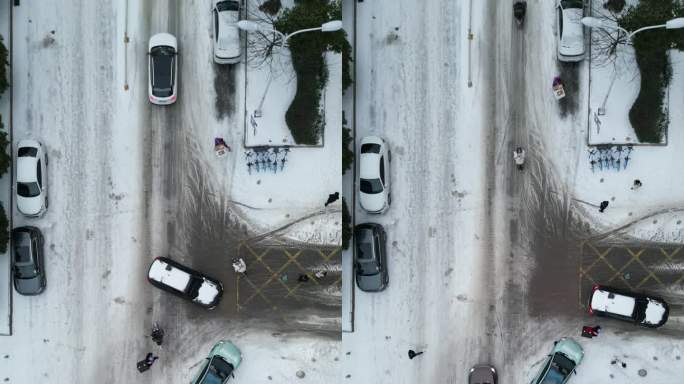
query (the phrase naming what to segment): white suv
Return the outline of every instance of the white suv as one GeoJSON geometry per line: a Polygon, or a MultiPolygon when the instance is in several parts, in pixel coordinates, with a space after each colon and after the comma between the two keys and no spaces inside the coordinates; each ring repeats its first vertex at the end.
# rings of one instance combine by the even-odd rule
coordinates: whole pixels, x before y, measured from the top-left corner
{"type": "Polygon", "coordinates": [[[216,280],[182,265],[168,258],[162,257],[158,257],[152,263],[148,271],[148,281],[156,287],[183,298],[187,299],[208,309],[213,309],[218,303],[223,293],[222,283],[216,280]]]}

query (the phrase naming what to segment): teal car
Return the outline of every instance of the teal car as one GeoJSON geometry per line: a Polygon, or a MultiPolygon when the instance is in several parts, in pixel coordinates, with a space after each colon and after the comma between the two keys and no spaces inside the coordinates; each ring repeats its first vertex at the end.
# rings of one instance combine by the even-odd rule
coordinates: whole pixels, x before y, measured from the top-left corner
{"type": "Polygon", "coordinates": [[[215,344],[202,366],[200,372],[192,382],[192,384],[222,384],[227,383],[229,378],[233,377],[233,371],[240,365],[242,358],[240,350],[233,344],[229,341],[223,340],[215,344]]]}
{"type": "Polygon", "coordinates": [[[563,384],[567,382],[571,375],[582,360],[583,356],[583,349],[576,341],[570,338],[562,338],[554,343],[554,347],[542,366],[541,370],[531,382],[531,384],[563,384]]]}

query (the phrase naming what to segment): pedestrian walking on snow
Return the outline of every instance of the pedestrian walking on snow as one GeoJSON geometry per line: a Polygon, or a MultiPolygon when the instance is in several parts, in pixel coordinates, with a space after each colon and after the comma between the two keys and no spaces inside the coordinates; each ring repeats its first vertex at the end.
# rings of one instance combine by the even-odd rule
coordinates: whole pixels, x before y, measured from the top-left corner
{"type": "Polygon", "coordinates": [[[234,258],[232,261],[232,265],[236,273],[238,273],[242,274],[246,276],[246,264],[242,258],[234,258]]]}
{"type": "Polygon", "coordinates": [[[640,188],[642,186],[642,182],[638,179],[635,179],[631,188],[632,190],[636,190],[640,188]]]}
{"type": "Polygon", "coordinates": [[[588,326],[583,326],[581,335],[584,337],[591,338],[598,336],[600,332],[601,327],[597,325],[597,326],[592,327],[588,326]]]}
{"type": "Polygon", "coordinates": [[[416,352],[412,350],[408,350],[408,355],[409,359],[413,359],[415,357],[424,353],[423,351],[417,352],[416,352]]]}
{"type": "Polygon", "coordinates": [[[513,152],[513,158],[517,168],[522,171],[524,167],[525,157],[525,150],[521,147],[517,147],[513,152]]]}
{"type": "Polygon", "coordinates": [[[149,352],[146,356],[145,361],[149,368],[150,367],[151,367],[158,358],[158,356],[156,356],[151,352],[149,352]]]}
{"type": "Polygon", "coordinates": [[[152,341],[156,343],[159,346],[161,346],[163,342],[164,335],[164,331],[156,322],[153,326],[151,334],[152,341]]]}
{"type": "Polygon", "coordinates": [[[326,207],[339,199],[339,192],[335,192],[335,193],[329,195],[327,200],[325,204],[323,205],[326,207]]]}
{"type": "Polygon", "coordinates": [[[608,201],[602,201],[600,204],[599,208],[599,212],[603,213],[606,208],[608,207],[609,203],[608,201]]]}

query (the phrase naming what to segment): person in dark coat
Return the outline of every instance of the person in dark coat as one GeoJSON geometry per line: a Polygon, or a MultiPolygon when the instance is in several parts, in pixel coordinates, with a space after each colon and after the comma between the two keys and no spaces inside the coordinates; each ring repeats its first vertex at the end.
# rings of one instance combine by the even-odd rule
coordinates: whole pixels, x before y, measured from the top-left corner
{"type": "Polygon", "coordinates": [[[599,212],[603,213],[606,208],[608,207],[609,203],[608,201],[602,201],[600,204],[599,208],[599,212]]]}
{"type": "Polygon", "coordinates": [[[157,356],[154,356],[152,352],[151,352],[146,355],[145,359],[142,360],[137,362],[137,368],[140,373],[147,371],[158,358],[157,356]]]}
{"type": "Polygon", "coordinates": [[[300,274],[298,277],[298,281],[301,282],[307,282],[309,281],[309,277],[305,274],[300,274]]]}
{"type": "Polygon", "coordinates": [[[588,326],[583,326],[582,331],[582,335],[583,337],[592,338],[598,336],[600,332],[601,327],[597,325],[597,326],[592,327],[588,326]]]}
{"type": "Polygon", "coordinates": [[[419,352],[416,352],[412,350],[408,350],[408,355],[409,359],[413,359],[415,357],[424,353],[423,351],[419,352]]]}
{"type": "Polygon", "coordinates": [[[163,342],[164,333],[163,329],[162,329],[157,326],[154,326],[151,335],[152,341],[156,343],[157,345],[161,346],[163,342]]]}
{"type": "Polygon", "coordinates": [[[323,205],[326,207],[339,199],[339,192],[335,192],[335,193],[329,195],[329,196],[325,204],[323,205]]]}
{"type": "Polygon", "coordinates": [[[151,352],[150,352],[146,355],[145,362],[149,368],[150,367],[154,364],[153,363],[158,359],[158,356],[156,356],[151,352]]]}

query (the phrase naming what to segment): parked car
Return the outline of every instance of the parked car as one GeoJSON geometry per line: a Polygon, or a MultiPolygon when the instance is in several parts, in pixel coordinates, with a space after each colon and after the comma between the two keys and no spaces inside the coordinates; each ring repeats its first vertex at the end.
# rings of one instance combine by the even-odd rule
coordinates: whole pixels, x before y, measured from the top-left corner
{"type": "Polygon", "coordinates": [[[233,377],[233,372],[240,365],[242,358],[240,350],[233,344],[229,341],[223,340],[214,345],[196,377],[191,384],[222,384],[227,383],[229,378],[233,377]]]}
{"type": "Polygon", "coordinates": [[[213,309],[219,302],[223,292],[222,284],[218,281],[201,273],[180,264],[166,257],[158,257],[152,263],[148,271],[148,281],[156,287],[191,301],[209,309],[213,309]]]}
{"type": "Polygon", "coordinates": [[[44,240],[41,232],[38,228],[29,226],[13,228],[12,233],[12,242],[13,250],[12,265],[14,286],[17,292],[23,295],[37,295],[44,291],[46,284],[46,277],[44,265],[43,246],[44,240]]]}
{"type": "Polygon", "coordinates": [[[484,364],[480,364],[482,365],[477,365],[470,369],[468,384],[497,384],[497,374],[495,368],[490,365],[484,364]]]}
{"type": "Polygon", "coordinates": [[[589,313],[599,316],[604,316],[631,322],[638,325],[651,328],[656,328],[665,324],[668,318],[669,310],[669,306],[663,299],[648,295],[640,294],[605,286],[598,285],[594,285],[588,307],[589,313]]]}
{"type": "Polygon", "coordinates": [[[388,208],[391,202],[390,187],[390,168],[391,154],[387,144],[382,138],[375,136],[368,136],[361,139],[359,169],[360,174],[359,187],[360,187],[359,200],[361,207],[369,213],[382,213],[388,208]]]}
{"type": "Polygon", "coordinates": [[[240,5],[239,1],[233,0],[214,0],[213,17],[213,33],[214,39],[213,43],[214,61],[218,64],[234,64],[240,62],[241,55],[240,32],[236,25],[240,18],[240,5]]]}
{"type": "Polygon", "coordinates": [[[17,208],[23,215],[35,217],[40,216],[46,211],[48,206],[47,187],[47,169],[48,157],[41,143],[35,140],[27,139],[19,141],[17,148],[16,175],[16,199],[17,208]]]}
{"type": "Polygon", "coordinates": [[[148,51],[149,59],[149,66],[148,70],[149,78],[148,92],[150,102],[157,105],[166,105],[173,104],[177,98],[177,40],[173,35],[166,33],[159,33],[152,36],[149,41],[148,51]]]}
{"type": "Polygon", "coordinates": [[[575,62],[583,60],[585,55],[584,27],[581,20],[584,15],[584,4],[582,0],[557,0],[557,56],[559,61],[566,62],[575,62]]]}
{"type": "Polygon", "coordinates": [[[554,343],[554,347],[543,364],[541,369],[537,375],[531,382],[531,384],[563,384],[567,382],[572,374],[583,359],[583,349],[576,341],[570,338],[562,338],[554,343]]]}
{"type": "Polygon", "coordinates": [[[384,229],[380,224],[372,223],[364,223],[356,226],[354,233],[354,238],[356,250],[356,261],[355,265],[356,281],[357,285],[361,290],[369,292],[375,292],[384,290],[389,282],[385,245],[386,241],[386,235],[384,229]]]}

